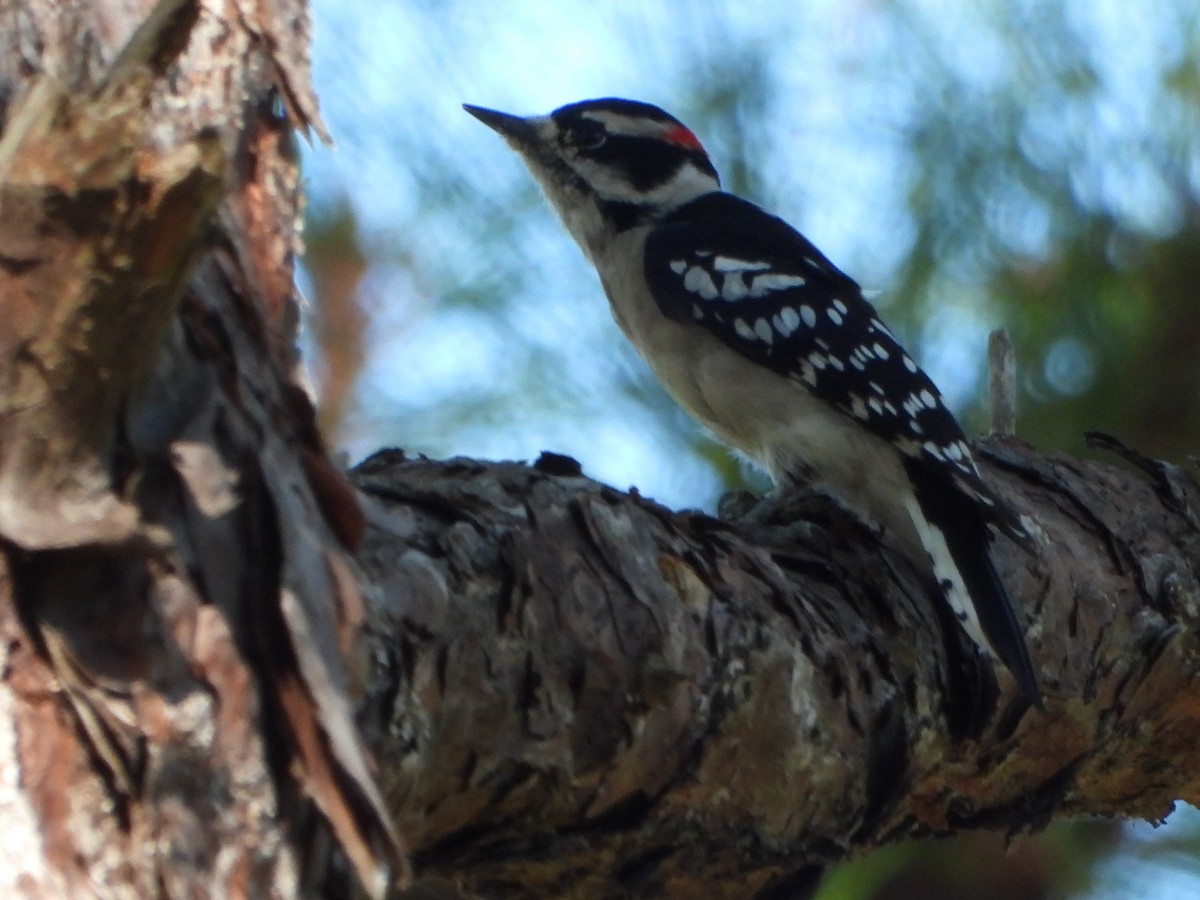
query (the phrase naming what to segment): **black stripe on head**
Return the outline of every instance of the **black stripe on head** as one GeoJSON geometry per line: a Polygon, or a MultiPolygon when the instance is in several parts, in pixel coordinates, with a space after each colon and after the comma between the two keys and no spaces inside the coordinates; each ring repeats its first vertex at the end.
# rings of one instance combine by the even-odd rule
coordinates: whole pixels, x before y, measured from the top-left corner
{"type": "Polygon", "coordinates": [[[551,114],[564,142],[572,147],[579,156],[591,159],[622,172],[629,183],[640,193],[668,182],[687,161],[718,180],[717,174],[711,161],[686,126],[660,108],[651,104],[615,98],[576,102],[560,108],[551,114]],[[654,134],[629,134],[611,130],[605,124],[606,113],[635,120],[647,121],[663,126],[654,134]],[[664,139],[663,135],[673,127],[690,140],[678,141],[664,139]]]}
{"type": "Polygon", "coordinates": [[[562,106],[550,115],[561,126],[563,122],[570,121],[586,112],[610,112],[636,118],[644,118],[664,122],[679,123],[675,118],[660,108],[648,103],[617,98],[603,98],[592,100],[586,100],[562,106]]]}
{"type": "Polygon", "coordinates": [[[652,219],[654,211],[652,207],[644,205],[619,201],[608,201],[600,200],[599,204],[607,220],[611,222],[618,232],[635,227],[652,219]]]}

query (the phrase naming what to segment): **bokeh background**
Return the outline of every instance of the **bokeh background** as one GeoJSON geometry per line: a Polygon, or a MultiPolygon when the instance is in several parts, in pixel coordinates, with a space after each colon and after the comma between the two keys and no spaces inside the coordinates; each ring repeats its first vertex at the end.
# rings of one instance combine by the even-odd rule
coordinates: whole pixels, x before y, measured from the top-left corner
{"type": "MultiPolygon", "coordinates": [[[[676,506],[712,509],[722,491],[764,484],[675,408],[618,333],[592,272],[502,141],[459,108],[463,101],[529,115],[587,97],[622,96],[654,102],[686,121],[706,144],[729,189],[755,200],[798,226],[839,266],[871,290],[884,317],[940,386],[970,434],[985,429],[986,334],[1003,325],[1018,347],[1020,435],[1044,448],[1084,454],[1083,431],[1104,430],[1149,454],[1184,463],[1200,446],[1200,7],[1194,0],[1044,0],[806,0],[691,0],[595,3],[459,0],[314,0],[316,86],[337,148],[310,147],[304,160],[309,198],[305,349],[329,441],[355,459],[387,444],[437,456],[533,459],[544,449],[576,456],[590,476],[676,506]]],[[[987,835],[898,846],[842,868],[827,880],[821,898],[1170,898],[1200,896],[1200,813],[1181,808],[1161,828],[1105,822],[1060,824],[1033,840],[987,835]]]]}

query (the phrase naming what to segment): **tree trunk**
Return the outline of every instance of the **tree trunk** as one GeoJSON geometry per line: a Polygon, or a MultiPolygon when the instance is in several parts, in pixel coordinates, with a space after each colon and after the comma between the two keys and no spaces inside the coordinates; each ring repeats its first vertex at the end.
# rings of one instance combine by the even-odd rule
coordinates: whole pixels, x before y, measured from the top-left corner
{"type": "Polygon", "coordinates": [[[298,185],[292,129],[322,131],[307,77],[307,15],[299,0],[101,2],[60,9],[46,0],[0,0],[0,322],[0,835],[0,894],[42,896],[351,896],[354,880],[373,897],[410,885],[403,835],[418,871],[410,897],[784,897],[802,893],[827,863],[899,838],[977,828],[1034,831],[1055,816],[1089,813],[1158,817],[1197,791],[1200,488],[1180,470],[1121,451],[1128,468],[1040,455],[1011,441],[982,445],[986,477],[1041,528],[1034,548],[999,546],[1000,572],[1025,609],[1048,710],[1026,710],[1009,678],[975,656],[916,569],[881,535],[820,498],[798,495],[768,500],[729,520],[670,510],[584,479],[569,460],[547,456],[535,466],[377,457],[356,472],[357,494],[321,448],[310,403],[294,379],[298,185]]]}
{"type": "Polygon", "coordinates": [[[320,130],[307,72],[308,13],[301,2],[198,3],[192,0],[61,5],[43,0],[7,0],[0,15],[6,123],[0,147],[0,373],[4,388],[0,411],[0,630],[3,634],[3,845],[15,858],[0,868],[0,892],[80,896],[294,896],[340,882],[325,851],[331,833],[372,895],[405,878],[405,860],[353,720],[355,639],[364,606],[352,554],[363,524],[353,492],[319,447],[309,400],[293,379],[296,302],[293,273],[300,199],[292,128],[320,130]]]}

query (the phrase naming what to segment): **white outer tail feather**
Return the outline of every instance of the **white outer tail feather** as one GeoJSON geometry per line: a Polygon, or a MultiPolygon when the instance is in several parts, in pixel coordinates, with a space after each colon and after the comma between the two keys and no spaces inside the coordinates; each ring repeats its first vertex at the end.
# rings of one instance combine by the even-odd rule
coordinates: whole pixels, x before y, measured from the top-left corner
{"type": "Polygon", "coordinates": [[[970,638],[994,660],[1000,662],[1000,658],[983,633],[972,599],[957,565],[951,554],[944,533],[926,518],[915,495],[910,493],[905,498],[905,504],[923,546],[929,557],[934,575],[943,588],[947,601],[956,617],[970,638]]]}

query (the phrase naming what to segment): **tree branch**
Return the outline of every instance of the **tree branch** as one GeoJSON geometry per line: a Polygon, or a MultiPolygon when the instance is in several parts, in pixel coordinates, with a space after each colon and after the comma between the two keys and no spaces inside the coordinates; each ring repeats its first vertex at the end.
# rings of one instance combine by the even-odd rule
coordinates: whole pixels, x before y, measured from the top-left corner
{"type": "Polygon", "coordinates": [[[980,827],[1030,832],[1057,816],[1091,814],[1162,818],[1176,799],[1200,799],[1193,750],[1200,737],[1200,705],[1196,705],[1200,489],[1178,469],[1133,457],[1155,477],[994,440],[980,446],[987,477],[1042,528],[1036,558],[1007,543],[997,548],[1001,573],[1030,618],[1030,644],[1047,697],[1046,715],[1025,709],[1005,671],[997,695],[988,675],[937,613],[929,587],[888,541],[820,498],[796,496],[765,502],[736,524],[664,508],[590,481],[511,464],[406,462],[386,453],[364,463],[355,479],[368,496],[370,527],[362,561],[378,588],[369,619],[376,665],[364,713],[383,767],[388,800],[426,878],[446,877],[490,897],[575,896],[765,897],[806,882],[827,863],[897,839],[980,827]]]}

